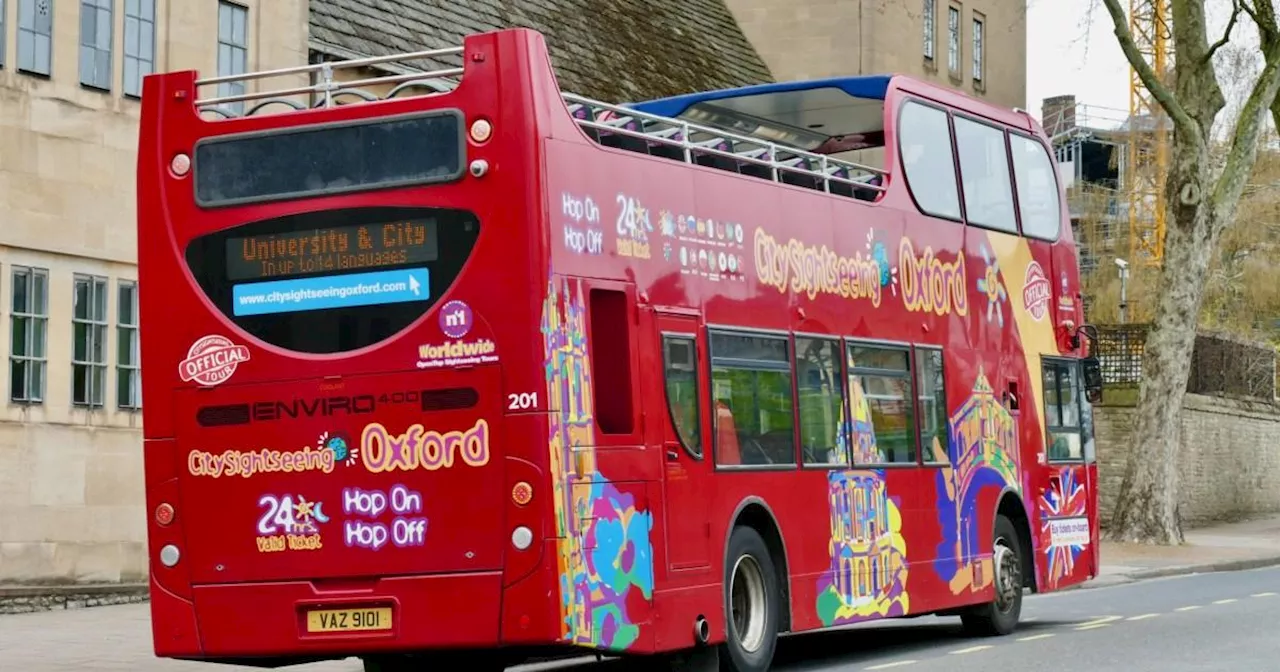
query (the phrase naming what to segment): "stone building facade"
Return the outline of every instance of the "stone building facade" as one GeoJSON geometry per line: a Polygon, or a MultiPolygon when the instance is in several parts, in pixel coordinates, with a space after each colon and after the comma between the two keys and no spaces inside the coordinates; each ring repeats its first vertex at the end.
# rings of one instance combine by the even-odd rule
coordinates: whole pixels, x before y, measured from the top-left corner
{"type": "Polygon", "coordinates": [[[136,281],[135,165],[141,76],[149,72],[197,68],[204,75],[299,65],[307,58],[306,0],[2,0],[0,10],[0,354],[0,583],[40,581],[111,582],[143,578],[147,569],[137,360],[136,292],[164,290],[139,287],[136,281]]]}
{"type": "Polygon", "coordinates": [[[862,74],[903,73],[956,88],[1004,107],[1026,106],[1026,0],[789,0],[787,13],[779,11],[777,0],[726,0],[741,27],[778,81],[785,81],[862,74]]]}

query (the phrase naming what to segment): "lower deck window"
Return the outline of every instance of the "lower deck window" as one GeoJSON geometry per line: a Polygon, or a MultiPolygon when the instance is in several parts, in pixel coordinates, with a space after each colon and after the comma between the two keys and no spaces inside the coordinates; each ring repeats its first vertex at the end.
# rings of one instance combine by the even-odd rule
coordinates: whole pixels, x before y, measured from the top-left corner
{"type": "Polygon", "coordinates": [[[794,420],[792,402],[792,380],[788,339],[780,337],[718,333],[712,332],[711,337],[712,392],[714,407],[717,464],[727,466],[795,465],[794,420]]]}

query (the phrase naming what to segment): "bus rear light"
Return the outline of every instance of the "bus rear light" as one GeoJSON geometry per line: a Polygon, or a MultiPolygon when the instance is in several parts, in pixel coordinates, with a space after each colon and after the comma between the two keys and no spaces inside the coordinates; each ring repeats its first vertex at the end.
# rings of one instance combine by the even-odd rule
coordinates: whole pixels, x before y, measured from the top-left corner
{"type": "Polygon", "coordinates": [[[154,514],[156,522],[162,526],[168,526],[173,522],[175,515],[175,510],[173,506],[167,503],[161,503],[156,509],[154,514]]]}
{"type": "Polygon", "coordinates": [[[512,490],[512,499],[515,504],[522,507],[526,506],[532,501],[533,495],[533,490],[531,485],[526,482],[522,481],[515,484],[512,490]]]}
{"type": "Polygon", "coordinates": [[[484,143],[492,136],[492,126],[489,121],[482,119],[478,119],[472,123],[470,133],[472,140],[477,143],[484,143]]]}
{"type": "Polygon", "coordinates": [[[533,539],[533,533],[528,527],[520,526],[514,529],[511,537],[513,545],[517,550],[522,551],[528,549],[532,543],[533,539]]]}
{"type": "Polygon", "coordinates": [[[179,549],[174,545],[170,544],[165,546],[160,550],[159,557],[161,563],[166,567],[172,568],[179,562],[180,556],[179,549]]]}
{"type": "Polygon", "coordinates": [[[186,153],[181,153],[173,157],[171,164],[171,170],[175,176],[181,177],[186,175],[190,169],[191,165],[190,157],[186,153]]]}

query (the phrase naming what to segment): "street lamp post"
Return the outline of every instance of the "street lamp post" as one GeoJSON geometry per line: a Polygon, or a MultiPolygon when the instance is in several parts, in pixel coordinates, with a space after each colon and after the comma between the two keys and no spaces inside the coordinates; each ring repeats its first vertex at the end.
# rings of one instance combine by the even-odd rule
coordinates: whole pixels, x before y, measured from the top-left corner
{"type": "Polygon", "coordinates": [[[1120,286],[1119,313],[1119,322],[1123,324],[1127,323],[1127,283],[1129,276],[1129,265],[1127,261],[1117,257],[1114,261],[1119,270],[1120,286]]]}

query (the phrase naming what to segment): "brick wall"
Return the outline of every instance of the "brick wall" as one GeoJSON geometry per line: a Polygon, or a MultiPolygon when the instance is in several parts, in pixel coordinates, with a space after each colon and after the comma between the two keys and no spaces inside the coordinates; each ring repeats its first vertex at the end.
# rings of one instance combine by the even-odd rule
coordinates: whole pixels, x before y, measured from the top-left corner
{"type": "MultiPolygon", "coordinates": [[[[1184,524],[1194,526],[1236,519],[1254,514],[1280,512],[1280,406],[1258,402],[1241,401],[1187,394],[1183,409],[1181,445],[1179,452],[1179,505],[1184,524]]],[[[1140,447],[1132,432],[1134,409],[1126,407],[1096,407],[1095,417],[1100,476],[1099,503],[1104,527],[1109,517],[1119,488],[1128,451],[1140,447]]]]}

